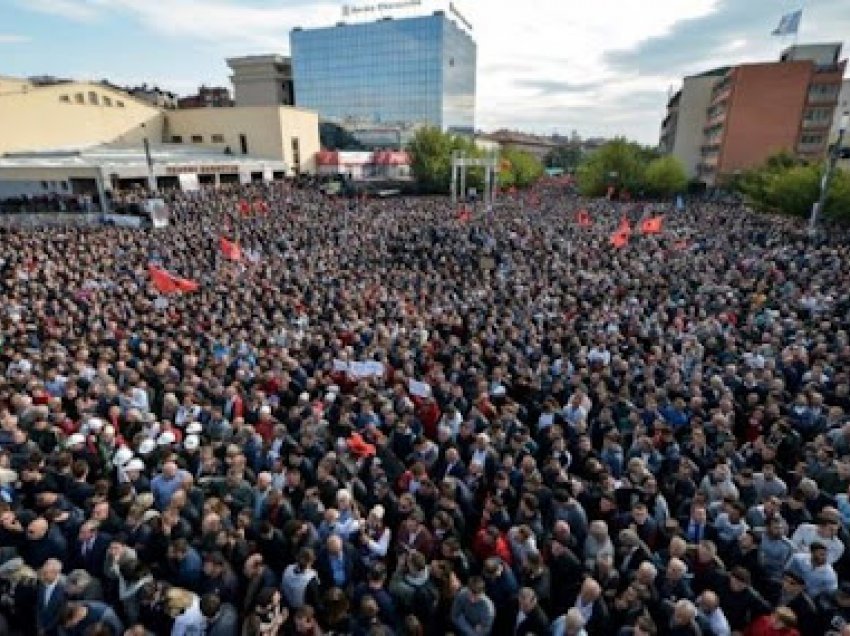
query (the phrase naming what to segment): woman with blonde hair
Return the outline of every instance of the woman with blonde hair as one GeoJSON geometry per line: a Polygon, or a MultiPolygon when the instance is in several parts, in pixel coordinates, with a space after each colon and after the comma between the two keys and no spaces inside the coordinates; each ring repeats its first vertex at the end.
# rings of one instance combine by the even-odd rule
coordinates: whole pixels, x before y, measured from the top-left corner
{"type": "Polygon", "coordinates": [[[195,594],[182,588],[172,587],[165,594],[165,611],[174,620],[170,636],[203,636],[207,622],[200,609],[200,598],[195,594]]]}

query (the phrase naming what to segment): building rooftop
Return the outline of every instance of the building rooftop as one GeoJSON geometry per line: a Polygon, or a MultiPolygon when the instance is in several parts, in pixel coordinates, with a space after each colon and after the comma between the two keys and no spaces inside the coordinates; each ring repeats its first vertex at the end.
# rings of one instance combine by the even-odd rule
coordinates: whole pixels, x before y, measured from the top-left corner
{"type": "MultiPolygon", "coordinates": [[[[0,168],[94,168],[116,166],[146,165],[146,158],[143,146],[98,145],[87,148],[58,149],[32,152],[13,152],[0,155],[0,168]]],[[[154,164],[167,165],[171,164],[218,165],[225,163],[235,165],[262,162],[270,163],[274,161],[250,156],[226,154],[207,149],[168,144],[151,145],[150,151],[154,164]]]]}

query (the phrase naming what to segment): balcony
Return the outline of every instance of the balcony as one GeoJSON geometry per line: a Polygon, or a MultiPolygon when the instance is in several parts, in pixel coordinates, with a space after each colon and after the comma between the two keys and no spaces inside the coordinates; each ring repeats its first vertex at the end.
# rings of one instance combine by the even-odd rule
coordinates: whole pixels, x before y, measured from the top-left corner
{"type": "Polygon", "coordinates": [[[817,105],[836,104],[838,100],[840,88],[840,84],[812,84],[809,88],[807,99],[809,105],[819,104],[817,105]]]}
{"type": "Polygon", "coordinates": [[[817,130],[830,129],[832,124],[831,119],[824,119],[816,120],[804,119],[802,123],[802,128],[805,130],[817,130]]]}
{"type": "Polygon", "coordinates": [[[824,140],[819,142],[799,142],[796,148],[797,153],[801,155],[818,156],[822,156],[826,149],[824,140]]]}

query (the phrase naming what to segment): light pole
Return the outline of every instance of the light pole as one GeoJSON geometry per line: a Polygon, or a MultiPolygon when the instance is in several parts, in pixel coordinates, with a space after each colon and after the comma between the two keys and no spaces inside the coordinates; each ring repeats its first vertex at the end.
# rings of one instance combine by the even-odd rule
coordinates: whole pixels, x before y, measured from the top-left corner
{"type": "Polygon", "coordinates": [[[810,218],[809,227],[809,234],[814,234],[816,231],[818,218],[825,204],[830,184],[835,167],[840,156],[844,135],[850,123],[850,111],[844,111],[841,116],[837,140],[831,151],[821,182],[820,195],[818,201],[813,205],[810,218]]]}
{"type": "Polygon", "coordinates": [[[144,147],[147,166],[148,178],[148,186],[152,196],[156,191],[156,183],[153,170],[153,161],[150,150],[150,146],[146,131],[146,124],[142,122],[141,126],[145,134],[143,140],[144,147]]]}

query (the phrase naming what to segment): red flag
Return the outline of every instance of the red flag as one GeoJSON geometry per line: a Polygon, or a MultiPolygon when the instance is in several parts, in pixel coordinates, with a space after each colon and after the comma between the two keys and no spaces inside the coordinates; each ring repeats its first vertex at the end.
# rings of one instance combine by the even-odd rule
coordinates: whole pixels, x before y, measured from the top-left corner
{"type": "Polygon", "coordinates": [[[153,284],[160,293],[167,294],[198,291],[199,286],[196,281],[179,277],[172,274],[160,267],[153,265],[149,265],[148,270],[153,284]]]}
{"type": "Polygon", "coordinates": [[[242,256],[241,249],[237,242],[232,242],[221,236],[220,241],[220,248],[223,255],[226,259],[234,261],[240,261],[242,256]]]}
{"type": "Polygon", "coordinates": [[[618,233],[622,233],[628,235],[630,235],[632,232],[631,226],[627,217],[623,216],[618,227],[616,231],[618,233]]]}
{"type": "Polygon", "coordinates": [[[663,216],[656,216],[645,219],[641,222],[641,232],[644,234],[658,234],[662,232],[663,216]]]}
{"type": "Polygon", "coordinates": [[[248,216],[251,212],[251,207],[247,200],[242,199],[239,203],[239,212],[244,216],[248,216]]]}
{"type": "Polygon", "coordinates": [[[174,276],[173,280],[176,285],[181,292],[193,292],[199,290],[199,285],[196,281],[189,279],[174,276]]]}
{"type": "Polygon", "coordinates": [[[593,224],[589,214],[586,210],[583,209],[578,211],[577,216],[577,220],[578,224],[582,227],[589,227],[593,224]]]}
{"type": "Polygon", "coordinates": [[[614,247],[619,249],[624,247],[628,243],[630,234],[625,232],[617,231],[610,236],[610,242],[614,247]]]}

